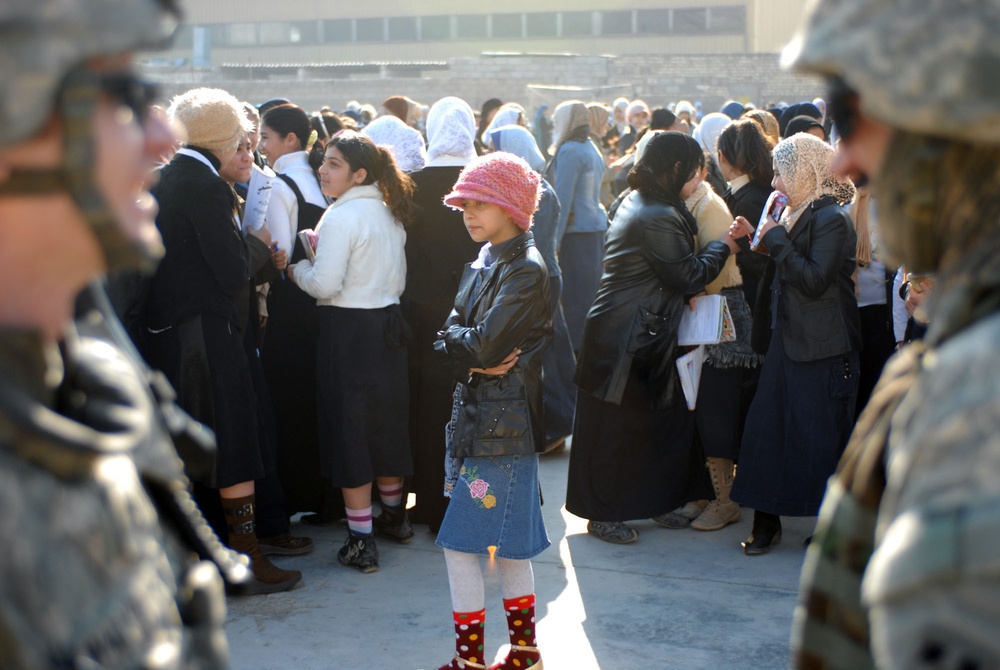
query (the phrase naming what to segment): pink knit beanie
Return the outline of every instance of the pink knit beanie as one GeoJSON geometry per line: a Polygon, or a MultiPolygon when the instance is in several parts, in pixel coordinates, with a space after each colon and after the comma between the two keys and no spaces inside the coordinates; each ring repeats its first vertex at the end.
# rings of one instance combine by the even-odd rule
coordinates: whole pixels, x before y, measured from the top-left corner
{"type": "Polygon", "coordinates": [[[540,177],[525,160],[511,153],[497,151],[475,159],[463,169],[452,191],[444,199],[444,203],[459,210],[463,199],[492,203],[501,207],[523,231],[527,231],[532,226],[532,217],[537,208],[540,196],[540,177]]]}

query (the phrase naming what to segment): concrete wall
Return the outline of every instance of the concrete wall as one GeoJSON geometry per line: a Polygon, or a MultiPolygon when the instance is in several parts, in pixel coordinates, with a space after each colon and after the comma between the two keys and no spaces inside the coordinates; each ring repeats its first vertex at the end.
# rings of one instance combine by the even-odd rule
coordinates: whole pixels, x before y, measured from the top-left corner
{"type": "Polygon", "coordinates": [[[652,107],[683,99],[702,102],[706,111],[716,111],[727,99],[751,100],[759,106],[778,99],[793,102],[813,98],[824,93],[821,80],[794,75],[779,69],[778,54],[763,54],[641,55],[628,56],[496,55],[449,59],[447,68],[428,71],[421,77],[381,78],[377,75],[354,75],[350,78],[318,79],[307,68],[283,77],[265,78],[266,71],[211,71],[150,69],[150,75],[162,83],[165,99],[195,86],[213,86],[227,89],[239,98],[256,103],[275,97],[288,98],[310,111],[327,105],[340,110],[351,99],[376,105],[391,95],[405,95],[428,105],[449,94],[461,97],[477,108],[490,97],[519,102],[532,112],[540,102],[552,103],[574,98],[609,102],[619,96],[644,99],[652,107]]]}

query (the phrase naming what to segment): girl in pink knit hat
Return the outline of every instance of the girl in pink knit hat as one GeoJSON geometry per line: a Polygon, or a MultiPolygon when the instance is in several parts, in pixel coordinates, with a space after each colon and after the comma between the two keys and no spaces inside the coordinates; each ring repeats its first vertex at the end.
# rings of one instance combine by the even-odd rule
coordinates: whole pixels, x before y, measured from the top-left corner
{"type": "Polygon", "coordinates": [[[542,407],[541,355],[552,336],[547,270],[530,230],[539,195],[539,177],[524,160],[506,152],[494,152],[472,162],[465,168],[444,203],[463,210],[464,223],[474,241],[485,243],[477,260],[465,268],[453,309],[434,346],[456,379],[452,417],[447,430],[447,470],[445,495],[451,498],[436,541],[444,550],[449,576],[456,636],[456,657],[438,670],[543,668],[535,637],[535,596],[531,558],[549,546],[541,514],[537,468],[539,452],[545,447],[542,407]],[[498,560],[511,647],[504,659],[486,666],[484,587],[479,555],[498,560]]]}

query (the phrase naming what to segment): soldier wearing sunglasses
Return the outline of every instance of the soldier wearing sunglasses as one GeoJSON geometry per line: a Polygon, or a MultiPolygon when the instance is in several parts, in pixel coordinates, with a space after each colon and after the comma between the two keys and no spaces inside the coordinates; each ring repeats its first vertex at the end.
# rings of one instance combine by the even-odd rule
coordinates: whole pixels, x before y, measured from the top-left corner
{"type": "Polygon", "coordinates": [[[174,140],[163,120],[148,111],[155,93],[132,72],[132,50],[154,47],[172,33],[178,13],[166,0],[5,0],[0,6],[0,286],[0,538],[0,668],[209,668],[228,667],[223,580],[235,584],[247,578],[247,566],[219,544],[191,501],[178,450],[191,463],[208,463],[213,446],[210,434],[175,407],[171,388],[141,365],[97,281],[108,272],[152,267],[162,251],[148,179],[153,164],[174,140]],[[78,297],[86,306],[80,319],[73,321],[78,297]]]}
{"type": "Polygon", "coordinates": [[[923,342],[906,346],[889,361],[830,483],[804,567],[793,640],[795,668],[1000,668],[1000,421],[1000,206],[1000,4],[996,0],[825,0],[815,3],[803,32],[784,54],[794,69],[828,77],[829,109],[841,139],[833,168],[858,183],[869,182],[878,206],[885,247],[913,273],[935,273],[935,288],[926,301],[931,324],[923,342]]]}

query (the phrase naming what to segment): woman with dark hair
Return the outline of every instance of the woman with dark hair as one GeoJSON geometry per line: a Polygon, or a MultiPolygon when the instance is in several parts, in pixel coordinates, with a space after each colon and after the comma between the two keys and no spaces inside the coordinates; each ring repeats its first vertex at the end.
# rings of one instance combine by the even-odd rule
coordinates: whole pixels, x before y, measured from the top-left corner
{"type": "Polygon", "coordinates": [[[689,298],[718,276],[730,254],[739,251],[728,230],[698,250],[696,223],[683,201],[696,188],[705,155],[696,141],[684,133],[669,131],[654,134],[628,179],[633,191],[621,200],[608,234],[604,258],[604,276],[585,325],[576,378],[579,389],[571,450],[566,510],[589,520],[588,532],[609,543],[631,543],[639,533],[623,521],[662,515],[686,501],[707,498],[712,494],[703,465],[693,449],[693,421],[680,392],[676,370],[678,325],[689,298]]]}
{"type": "MultiPolygon", "coordinates": [[[[335,521],[339,516],[339,498],[321,478],[317,435],[315,343],[318,335],[318,319],[315,301],[291,282],[278,280],[270,283],[267,300],[268,317],[261,348],[261,359],[274,407],[277,430],[279,475],[286,495],[286,508],[289,513],[314,512],[319,515],[305,515],[304,523],[335,521]]],[[[266,222],[272,233],[273,247],[287,253],[291,264],[306,258],[305,249],[297,241],[297,231],[314,229],[328,203],[320,189],[318,178],[310,164],[308,150],[316,134],[305,111],[291,103],[271,107],[262,117],[260,150],[279,177],[273,181],[266,222]]]]}
{"type": "Polygon", "coordinates": [[[322,473],[343,490],[349,530],[348,538],[338,555],[339,562],[367,573],[378,569],[378,551],[373,538],[373,525],[399,542],[409,542],[414,535],[403,502],[403,477],[413,474],[408,431],[408,381],[405,342],[410,336],[399,305],[406,278],[404,222],[412,217],[413,180],[398,169],[390,151],[360,133],[344,130],[329,140],[320,174],[324,194],[336,199],[316,227],[317,240],[315,261],[304,260],[288,267],[290,279],[316,300],[320,311],[317,365],[320,450],[322,473]],[[372,522],[372,481],[378,484],[382,514],[372,522]]]}
{"type": "MultiPolygon", "coordinates": [[[[757,225],[768,198],[773,189],[771,183],[773,176],[771,151],[773,145],[756,122],[749,119],[742,119],[725,127],[719,135],[716,145],[718,164],[721,174],[728,184],[728,190],[723,197],[733,217],[742,216],[753,226],[757,225]]],[[[738,264],[743,280],[743,293],[753,313],[760,279],[768,260],[763,254],[743,254],[737,257],[738,264]]],[[[744,250],[749,250],[749,243],[744,237],[740,242],[744,250]]]]}

